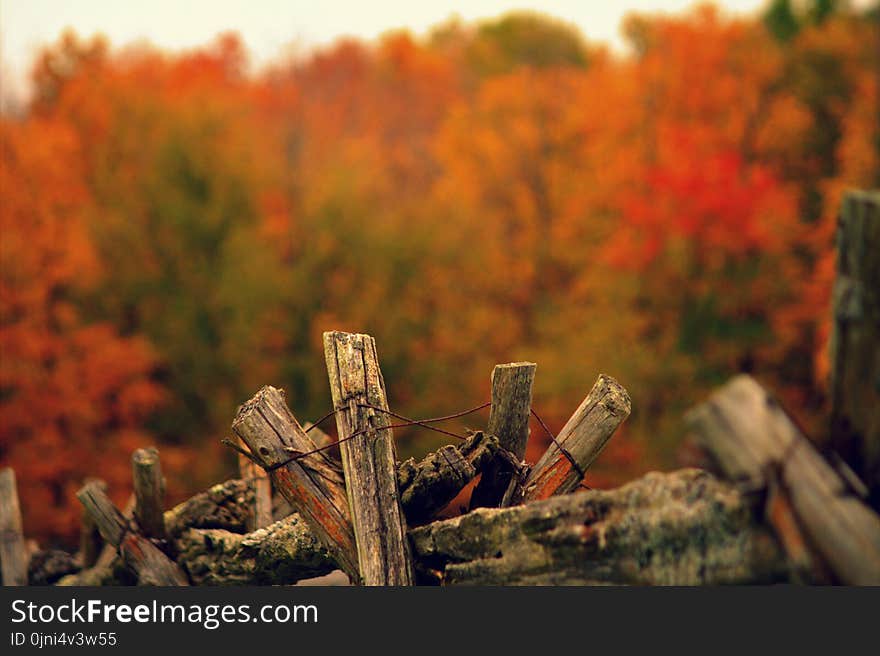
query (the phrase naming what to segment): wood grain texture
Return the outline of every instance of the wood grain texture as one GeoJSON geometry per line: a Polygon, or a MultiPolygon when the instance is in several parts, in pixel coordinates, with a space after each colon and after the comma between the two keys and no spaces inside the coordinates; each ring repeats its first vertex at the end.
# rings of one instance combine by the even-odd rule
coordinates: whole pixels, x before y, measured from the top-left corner
{"type": "Polygon", "coordinates": [[[326,363],[336,418],[346,489],[356,541],[361,582],[365,585],[413,585],[412,565],[397,480],[395,446],[388,416],[382,410],[388,409],[385,386],[380,369],[374,339],[368,335],[328,331],[323,337],[326,363]]]}
{"type": "Polygon", "coordinates": [[[164,586],[185,586],[190,585],[183,571],[149,540],[131,531],[128,522],[121,512],[113,505],[106,493],[100,486],[93,482],[87,484],[77,492],[77,497],[92,517],[101,534],[109,544],[116,546],[123,561],[137,576],[139,585],[164,586]]]}
{"type": "Polygon", "coordinates": [[[718,480],[706,472],[692,469],[663,474],[652,473],[614,490],[582,492],[504,509],[479,509],[457,518],[437,522],[411,530],[413,549],[423,581],[452,585],[581,585],[585,584],[702,585],[785,582],[787,571],[783,557],[771,533],[755,522],[751,502],[732,485],[718,480]]]}
{"type": "Polygon", "coordinates": [[[767,485],[769,470],[778,470],[780,482],[786,487],[793,508],[808,540],[839,581],[852,585],[880,584],[880,517],[854,495],[838,474],[820,455],[792,421],[774,398],[749,376],[742,375],[735,378],[712,395],[709,400],[688,413],[687,422],[699,442],[714,458],[726,476],[754,488],[767,485]]]}
{"type": "Polygon", "coordinates": [[[232,425],[232,430],[247,446],[269,472],[274,486],[309,525],[343,570],[352,578],[357,579],[359,575],[357,551],[342,472],[322,451],[291,461],[292,456],[313,452],[316,447],[288,408],[282,391],[267,385],[241,407],[232,425]]]}
{"type": "MultiPolygon", "coordinates": [[[[508,451],[521,461],[524,457],[529,434],[529,424],[536,364],[528,362],[495,365],[491,377],[491,403],[487,429],[487,434],[496,436],[500,447],[508,451]]],[[[512,498],[520,495],[507,493],[510,487],[518,482],[518,478],[508,459],[498,457],[486,466],[472,495],[470,507],[498,507],[506,497],[512,498]]]]}
{"type": "MultiPolygon", "coordinates": [[[[249,524],[249,530],[255,530],[265,527],[273,523],[273,507],[271,481],[269,474],[250,459],[239,453],[239,472],[241,479],[249,485],[252,491],[253,510],[249,524]]],[[[243,442],[239,437],[240,444],[246,446],[243,442]]]]}
{"type": "Polygon", "coordinates": [[[166,539],[166,532],[164,518],[165,483],[161,470],[158,450],[153,447],[136,449],[132,455],[133,486],[135,498],[134,517],[144,537],[160,540],[166,539]]]}
{"type": "Polygon", "coordinates": [[[871,504],[880,509],[880,192],[853,192],[846,193],[842,204],[837,235],[837,273],[833,291],[833,327],[831,341],[831,443],[868,487],[871,504]]]}
{"type": "Polygon", "coordinates": [[[14,470],[8,467],[0,470],[0,573],[2,573],[2,582],[4,586],[22,586],[27,585],[27,577],[28,559],[23,532],[21,513],[14,470]]]}
{"type": "MultiPolygon", "coordinates": [[[[93,567],[97,561],[104,546],[104,541],[100,534],[90,513],[83,509],[81,520],[80,536],[79,559],[83,569],[87,569],[93,567]]],[[[95,482],[100,488],[106,491],[107,486],[105,481],[98,479],[87,479],[85,483],[95,482]]]]}
{"type": "Polygon", "coordinates": [[[557,443],[566,450],[577,465],[577,469],[556,444],[551,444],[538,462],[531,470],[524,485],[524,500],[533,501],[571,492],[579,485],[585,472],[601,452],[617,428],[630,414],[631,402],[627,391],[614,379],[605,375],[600,375],[590,392],[560,432],[556,439],[557,443]]]}

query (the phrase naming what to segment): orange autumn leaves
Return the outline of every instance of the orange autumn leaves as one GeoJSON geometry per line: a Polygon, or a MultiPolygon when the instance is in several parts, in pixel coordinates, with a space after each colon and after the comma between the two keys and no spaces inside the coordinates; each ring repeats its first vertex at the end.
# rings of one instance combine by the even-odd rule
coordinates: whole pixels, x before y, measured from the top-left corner
{"type": "MultiPolygon", "coordinates": [[[[877,61],[870,56],[876,27],[869,17],[840,10],[783,43],[757,19],[730,19],[707,7],[676,17],[635,17],[625,27],[635,53],[624,58],[587,42],[569,25],[527,13],[474,25],[451,21],[421,39],[395,32],[372,44],[346,41],[250,75],[242,43],[228,35],[199,50],[171,55],[142,46],[120,50],[69,35],[47,49],[36,64],[34,101],[21,116],[2,118],[0,460],[17,468],[28,534],[48,540],[71,539],[80,513],[72,493],[88,474],[106,478],[118,501],[125,501],[131,449],[157,442],[170,481],[194,490],[231,473],[233,460],[216,447],[239,403],[265,382],[283,386],[299,419],[315,420],[330,406],[320,346],[322,330],[367,331],[376,337],[392,407],[406,416],[433,416],[474,406],[486,398],[489,372],[496,362],[536,360],[535,408],[558,431],[601,371],[619,378],[633,397],[633,414],[587,478],[591,485],[615,484],[649,468],[674,465],[682,410],[739,369],[755,372],[779,390],[803,420],[820,427],[835,207],[845,187],[877,185],[877,61]]],[[[399,431],[400,452],[415,455],[439,444],[430,434],[399,431]]],[[[537,456],[547,441],[535,425],[530,456],[537,456]]]]}

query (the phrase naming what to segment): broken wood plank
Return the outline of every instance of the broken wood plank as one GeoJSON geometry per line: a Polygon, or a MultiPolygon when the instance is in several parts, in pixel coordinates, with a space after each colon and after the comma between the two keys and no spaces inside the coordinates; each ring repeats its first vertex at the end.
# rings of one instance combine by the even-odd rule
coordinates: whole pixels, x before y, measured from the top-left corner
{"type": "Polygon", "coordinates": [[[867,486],[871,505],[880,510],[880,192],[864,192],[852,191],[844,195],[837,235],[837,275],[833,290],[833,316],[831,346],[831,445],[853,469],[867,486]]]}
{"type": "Polygon", "coordinates": [[[398,483],[402,505],[407,523],[412,526],[425,523],[450,502],[472,480],[490,463],[499,450],[497,437],[479,431],[470,435],[466,441],[454,446],[447,445],[429,454],[417,463],[411,458],[398,465],[398,483]]]}
{"type": "MultiPolygon", "coordinates": [[[[532,396],[532,388],[536,367],[536,363],[518,362],[495,365],[491,377],[491,404],[486,433],[497,437],[500,447],[514,455],[517,460],[523,461],[529,434],[529,426],[532,396]]],[[[509,499],[521,496],[507,490],[512,486],[519,483],[518,475],[507,458],[498,457],[487,465],[471,497],[470,508],[500,506],[506,495],[509,499]]]]}
{"type": "Polygon", "coordinates": [[[773,397],[748,375],[739,375],[715,392],[710,399],[688,413],[687,422],[702,446],[711,454],[727,477],[753,488],[766,486],[768,467],[780,470],[780,480],[786,487],[799,522],[811,544],[840,582],[853,585],[880,584],[880,517],[851,493],[849,488],[800,431],[773,397]]]}
{"type": "Polygon", "coordinates": [[[166,536],[164,516],[165,483],[161,470],[158,450],[153,447],[136,449],[132,456],[133,485],[135,498],[134,517],[143,536],[158,540],[164,540],[166,536]]]}
{"type": "Polygon", "coordinates": [[[282,390],[266,385],[256,395],[240,408],[231,429],[247,446],[263,467],[269,472],[275,487],[311,527],[322,543],[335,558],[340,568],[356,580],[359,576],[357,552],[342,473],[323,452],[311,453],[316,447],[288,408],[282,390]],[[307,453],[311,455],[293,459],[307,453]]]}
{"type": "Polygon", "coordinates": [[[573,585],[596,584],[669,585],[707,585],[784,582],[788,573],[783,556],[770,531],[754,521],[752,502],[734,486],[699,470],[692,469],[666,473],[651,473],[620,488],[560,496],[510,508],[494,509],[482,508],[456,518],[435,522],[412,530],[410,534],[421,582],[449,585],[573,585]]]}
{"type": "Polygon", "coordinates": [[[112,503],[104,490],[94,482],[86,485],[77,492],[77,497],[93,518],[101,534],[108,543],[116,547],[124,563],[136,573],[139,585],[168,586],[185,586],[189,585],[185,575],[176,564],[172,561],[148,539],[131,531],[129,523],[123,515],[112,503]]]}
{"type": "Polygon", "coordinates": [[[628,393],[617,381],[607,375],[600,375],[590,392],[550,446],[529,474],[523,487],[525,501],[533,501],[571,492],[578,487],[586,471],[601,452],[616,429],[630,415],[631,403],[628,393]]]}
{"type": "MultiPolygon", "coordinates": [[[[253,514],[248,528],[252,531],[270,525],[273,521],[273,509],[271,483],[269,475],[266,471],[244,455],[239,453],[239,473],[242,480],[246,481],[253,491],[253,514]]],[[[243,441],[239,438],[240,443],[244,445],[243,441]]]]}
{"type": "Polygon", "coordinates": [[[26,550],[22,526],[22,519],[14,470],[9,467],[0,470],[0,573],[2,573],[2,582],[4,586],[23,586],[27,585],[28,556],[26,550]]]}
{"type": "Polygon", "coordinates": [[[388,405],[374,340],[370,335],[326,331],[323,336],[326,363],[336,418],[346,489],[356,541],[361,582],[365,585],[413,585],[413,574],[405,523],[397,482],[395,445],[387,413],[388,405]]]}

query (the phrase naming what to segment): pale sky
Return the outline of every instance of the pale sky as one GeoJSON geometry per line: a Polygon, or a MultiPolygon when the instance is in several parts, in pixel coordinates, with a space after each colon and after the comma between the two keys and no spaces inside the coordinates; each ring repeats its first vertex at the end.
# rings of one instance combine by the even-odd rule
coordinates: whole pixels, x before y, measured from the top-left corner
{"type": "MultiPolygon", "coordinates": [[[[576,24],[590,40],[607,42],[618,48],[622,45],[618,31],[623,17],[631,11],[654,12],[679,12],[693,6],[693,0],[538,0],[514,2],[507,0],[441,0],[404,2],[399,0],[319,0],[32,0],[0,0],[0,51],[2,96],[19,97],[25,93],[27,76],[35,53],[44,45],[55,40],[65,28],[71,27],[83,37],[99,32],[105,34],[114,47],[142,39],[166,49],[187,49],[206,43],[222,31],[235,30],[241,34],[256,68],[292,47],[299,51],[330,43],[342,36],[350,35],[371,39],[391,29],[405,27],[418,34],[456,14],[466,21],[497,16],[513,9],[536,9],[576,24]]],[[[719,3],[729,13],[753,12],[764,5],[766,0],[727,0],[719,3]]]]}

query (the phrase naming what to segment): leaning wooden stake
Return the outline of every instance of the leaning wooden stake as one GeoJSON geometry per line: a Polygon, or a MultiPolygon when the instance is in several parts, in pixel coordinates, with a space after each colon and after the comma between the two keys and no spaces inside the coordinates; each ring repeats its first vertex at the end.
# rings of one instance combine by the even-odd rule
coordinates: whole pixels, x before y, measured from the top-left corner
{"type": "MultiPolygon", "coordinates": [[[[524,457],[529,434],[529,425],[533,385],[536,363],[519,362],[495,365],[491,378],[491,403],[487,433],[497,437],[500,445],[521,461],[524,457]]],[[[497,458],[491,462],[483,472],[479,483],[472,494],[470,508],[500,506],[509,488],[517,483],[514,470],[506,459],[497,458]]],[[[512,493],[507,498],[519,496],[512,493]]]]}
{"type": "Polygon", "coordinates": [[[851,493],[847,485],[803,435],[775,400],[752,378],[742,374],[714,393],[710,399],[690,412],[686,420],[702,445],[715,459],[728,478],[742,482],[751,487],[760,487],[768,483],[772,471],[786,488],[799,525],[803,527],[807,538],[841,582],[855,585],[880,584],[880,517],[851,493]]]}
{"type": "Polygon", "coordinates": [[[132,456],[133,481],[135,500],[134,516],[142,534],[146,537],[161,540],[165,539],[166,535],[164,520],[165,481],[162,475],[158,451],[155,447],[136,449],[132,456]]]}
{"type": "Polygon", "coordinates": [[[101,534],[108,543],[117,547],[124,562],[137,574],[140,585],[168,586],[188,586],[188,581],[183,571],[149,540],[131,531],[125,518],[112,503],[104,490],[93,481],[80,489],[76,496],[93,518],[101,534]]]}
{"type": "Polygon", "coordinates": [[[529,474],[524,485],[524,500],[529,501],[548,498],[552,496],[572,492],[580,484],[584,473],[601,452],[617,428],[630,415],[631,403],[628,393],[617,381],[608,376],[600,375],[590,392],[557,436],[556,443],[550,445],[547,450],[529,474]]]}
{"type": "Polygon", "coordinates": [[[868,486],[872,505],[880,509],[880,192],[850,192],[845,196],[841,210],[837,239],[838,252],[837,273],[833,294],[834,316],[831,344],[831,443],[868,486]]]}
{"type": "Polygon", "coordinates": [[[389,424],[387,399],[373,337],[366,335],[327,331],[324,335],[325,357],[336,418],[347,493],[356,540],[361,579],[364,585],[413,585],[413,572],[397,481],[395,446],[389,424]]]}
{"type": "MultiPolygon", "coordinates": [[[[265,470],[243,455],[239,453],[239,468],[240,476],[253,489],[253,517],[248,527],[251,531],[268,526],[273,523],[272,508],[272,494],[270,476],[265,470]]],[[[239,439],[242,445],[245,443],[239,439]]]]}
{"type": "Polygon", "coordinates": [[[333,555],[341,569],[355,581],[359,578],[357,551],[342,475],[330,458],[322,452],[296,459],[292,457],[314,451],[316,447],[288,408],[282,391],[267,385],[240,408],[231,428],[269,472],[275,487],[290,504],[308,523],[326,549],[333,555]]]}
{"type": "Polygon", "coordinates": [[[20,586],[27,585],[27,569],[28,561],[22,527],[22,521],[17,490],[15,474],[13,468],[4,468],[0,473],[0,572],[2,572],[2,585],[7,586],[20,586]]]}

